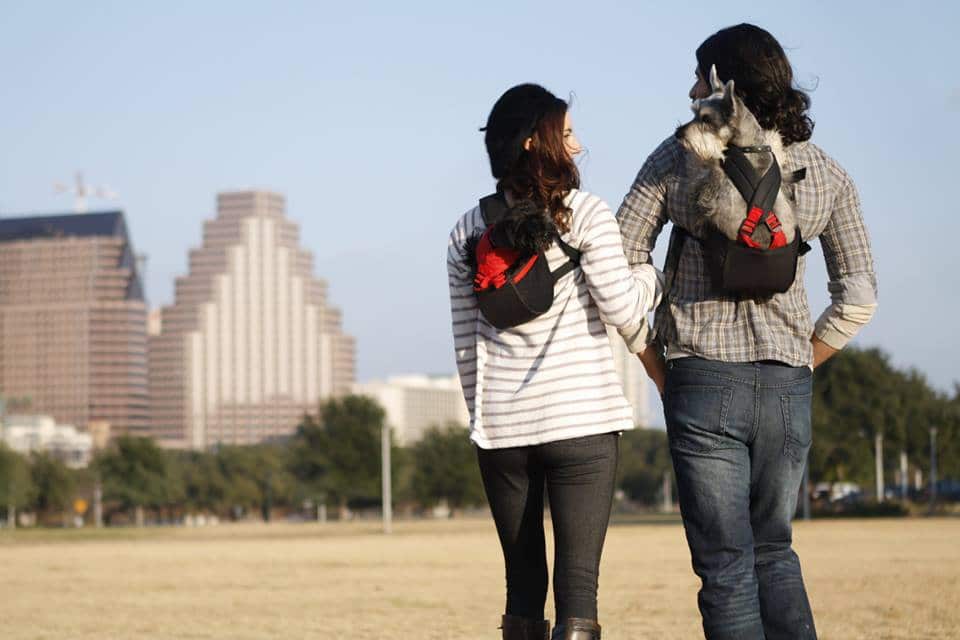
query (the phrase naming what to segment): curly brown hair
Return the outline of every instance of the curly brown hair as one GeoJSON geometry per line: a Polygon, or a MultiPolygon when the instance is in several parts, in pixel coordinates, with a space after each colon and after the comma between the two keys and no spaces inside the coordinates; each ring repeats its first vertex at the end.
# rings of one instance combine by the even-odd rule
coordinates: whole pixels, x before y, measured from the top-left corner
{"type": "Polygon", "coordinates": [[[794,86],[793,70],[781,45],[770,33],[759,27],[745,23],[723,29],[706,39],[696,50],[698,69],[704,78],[709,77],[710,68],[715,65],[721,81],[734,80],[736,92],[764,129],[778,131],[785,145],[810,140],[815,124],[808,114],[811,102],[807,93],[794,86]]]}
{"type": "Polygon", "coordinates": [[[539,209],[548,211],[559,232],[569,231],[572,209],[565,204],[565,199],[571,190],[580,187],[580,177],[578,169],[566,147],[564,139],[564,127],[568,104],[540,86],[528,84],[511,88],[495,105],[485,128],[487,146],[494,174],[498,179],[497,190],[503,192],[509,191],[516,200],[531,200],[539,209]],[[528,137],[532,139],[529,150],[521,148],[528,137]]]}

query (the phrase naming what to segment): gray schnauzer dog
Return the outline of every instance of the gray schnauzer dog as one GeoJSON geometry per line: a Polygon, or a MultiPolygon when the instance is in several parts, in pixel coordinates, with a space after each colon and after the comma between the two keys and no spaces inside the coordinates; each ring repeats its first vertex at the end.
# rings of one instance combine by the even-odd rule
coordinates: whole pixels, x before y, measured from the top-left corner
{"type": "MultiPolygon", "coordinates": [[[[677,129],[676,136],[686,151],[686,173],[693,183],[690,194],[692,210],[697,213],[696,227],[690,231],[701,238],[706,225],[718,230],[729,239],[736,240],[747,211],[747,204],[721,166],[728,145],[743,147],[769,146],[773,153],[750,153],[746,156],[761,176],[772,164],[774,157],[782,167],[784,155],[782,140],[778,132],[763,130],[754,116],[735,93],[733,79],[724,84],[720,81],[715,67],[711,67],[710,78],[711,96],[694,101],[691,107],[695,115],[691,121],[677,129]]],[[[797,224],[791,200],[783,188],[793,177],[785,173],[774,207],[775,214],[779,218],[788,244],[794,240],[797,224]]],[[[762,246],[768,246],[772,236],[766,225],[759,224],[751,237],[762,246]]]]}

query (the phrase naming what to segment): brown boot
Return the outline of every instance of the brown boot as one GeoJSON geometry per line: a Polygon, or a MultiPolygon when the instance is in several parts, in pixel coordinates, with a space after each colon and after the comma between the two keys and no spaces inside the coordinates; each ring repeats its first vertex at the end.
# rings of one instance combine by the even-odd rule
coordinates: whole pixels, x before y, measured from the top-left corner
{"type": "Polygon", "coordinates": [[[550,624],[548,620],[537,620],[509,615],[503,615],[501,627],[503,640],[550,640],[550,624]]]}
{"type": "Polygon", "coordinates": [[[600,640],[601,636],[601,628],[597,621],[579,618],[568,618],[554,628],[553,640],[600,640]]]}

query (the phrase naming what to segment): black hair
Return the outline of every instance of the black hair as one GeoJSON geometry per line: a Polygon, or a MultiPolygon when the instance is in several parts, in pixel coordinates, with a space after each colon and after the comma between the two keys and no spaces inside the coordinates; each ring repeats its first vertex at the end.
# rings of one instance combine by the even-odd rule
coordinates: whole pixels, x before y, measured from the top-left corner
{"type": "Polygon", "coordinates": [[[567,232],[572,211],[563,201],[571,190],[579,187],[580,181],[579,173],[573,159],[565,149],[564,136],[564,121],[568,107],[567,103],[539,85],[527,83],[512,87],[497,100],[483,129],[492,173],[497,180],[497,191],[509,191],[519,200],[528,199],[539,208],[548,210],[560,232],[567,232]],[[524,141],[533,138],[530,150],[524,150],[524,141]]]}
{"type": "Polygon", "coordinates": [[[781,45],[768,31],[751,24],[744,23],[720,30],[705,40],[696,51],[698,70],[704,79],[708,78],[711,66],[715,66],[719,77],[723,82],[734,80],[736,93],[757,119],[762,128],[778,130],[785,145],[810,140],[815,125],[808,113],[811,102],[809,95],[794,85],[793,70],[781,45]]]}

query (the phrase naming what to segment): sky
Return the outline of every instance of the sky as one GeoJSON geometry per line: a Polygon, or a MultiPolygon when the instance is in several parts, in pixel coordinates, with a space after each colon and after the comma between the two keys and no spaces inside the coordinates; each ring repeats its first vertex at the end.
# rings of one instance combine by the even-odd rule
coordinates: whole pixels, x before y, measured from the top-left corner
{"type": "MultiPolygon", "coordinates": [[[[116,201],[90,200],[90,210],[123,208],[137,253],[147,253],[146,290],[151,307],[172,303],[174,278],[186,272],[188,250],[201,243],[202,221],[214,216],[216,192],[249,188],[270,189],[286,196],[289,216],[301,226],[300,242],[315,255],[315,274],[330,282],[330,301],[343,310],[345,330],[357,337],[359,380],[412,372],[444,374],[455,371],[445,272],[446,239],[457,218],[494,187],[479,130],[498,95],[516,83],[534,81],[571,100],[575,130],[588,151],[580,162],[583,186],[617,208],[647,154],[688,116],[697,44],[720,28],[747,20],[770,30],[786,48],[801,86],[811,90],[816,142],[841,163],[858,184],[879,274],[879,310],[855,343],[884,348],[897,366],[918,368],[940,389],[953,389],[960,352],[957,335],[960,222],[958,218],[960,83],[955,46],[960,4],[943,2],[744,3],[740,2],[404,2],[16,2],[0,0],[0,215],[70,211],[74,201],[52,189],[81,169],[91,185],[107,184],[120,195],[116,201]]],[[[806,280],[814,318],[829,304],[822,254],[815,243],[806,280]]],[[[667,235],[663,235],[654,256],[662,267],[667,235]]]]}

